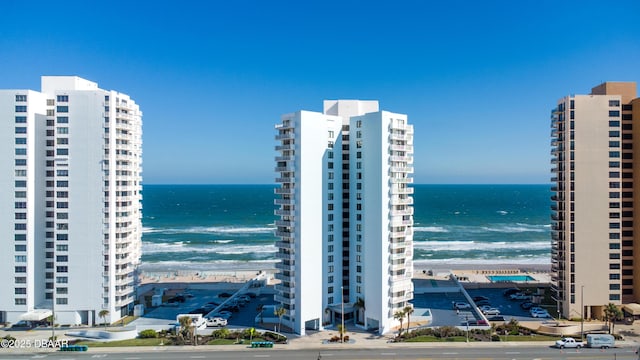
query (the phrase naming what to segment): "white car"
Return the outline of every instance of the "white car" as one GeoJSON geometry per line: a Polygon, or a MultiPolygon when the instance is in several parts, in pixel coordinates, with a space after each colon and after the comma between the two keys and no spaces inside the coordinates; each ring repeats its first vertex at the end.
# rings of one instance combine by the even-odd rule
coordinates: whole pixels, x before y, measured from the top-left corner
{"type": "Polygon", "coordinates": [[[516,294],[512,294],[510,297],[511,300],[528,300],[531,298],[530,296],[523,293],[514,293],[516,294]]]}
{"type": "Polygon", "coordinates": [[[483,312],[487,310],[492,309],[492,306],[488,305],[483,305],[478,308],[483,312]]]}
{"type": "Polygon", "coordinates": [[[471,309],[471,305],[465,302],[457,302],[455,303],[454,304],[454,309],[459,310],[464,310],[471,309]]]}
{"type": "Polygon", "coordinates": [[[488,308],[490,309],[482,310],[482,312],[486,315],[492,316],[499,315],[500,315],[500,311],[498,309],[494,308],[488,308]]]}
{"type": "Polygon", "coordinates": [[[215,317],[211,318],[207,318],[206,321],[206,326],[209,327],[221,327],[226,326],[228,322],[227,319],[220,317],[215,317]]]}
{"type": "Polygon", "coordinates": [[[535,318],[547,318],[551,317],[547,310],[540,308],[532,308],[530,312],[530,315],[535,318]]]}

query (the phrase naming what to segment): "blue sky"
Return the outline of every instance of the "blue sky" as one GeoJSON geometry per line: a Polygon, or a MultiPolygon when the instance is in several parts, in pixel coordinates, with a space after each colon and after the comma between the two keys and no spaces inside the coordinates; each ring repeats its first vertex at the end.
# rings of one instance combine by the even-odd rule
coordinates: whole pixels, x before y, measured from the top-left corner
{"type": "Polygon", "coordinates": [[[624,0],[611,3],[600,1],[206,1],[22,1],[0,1],[0,88],[39,88],[39,75],[76,75],[97,82],[101,88],[117,90],[131,95],[144,111],[144,183],[274,183],[275,129],[281,114],[302,109],[321,112],[323,99],[377,99],[385,110],[407,114],[415,129],[415,183],[547,183],[549,179],[549,112],[559,97],[574,93],[585,93],[603,81],[640,81],[640,0],[624,0]]]}

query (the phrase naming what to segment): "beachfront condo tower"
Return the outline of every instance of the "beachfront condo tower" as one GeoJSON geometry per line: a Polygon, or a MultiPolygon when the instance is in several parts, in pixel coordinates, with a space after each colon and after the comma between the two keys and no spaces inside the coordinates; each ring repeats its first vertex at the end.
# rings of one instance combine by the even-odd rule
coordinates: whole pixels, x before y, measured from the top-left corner
{"type": "Polygon", "coordinates": [[[3,250],[0,254],[0,272],[6,275],[0,285],[0,322],[11,322],[44,320],[54,313],[56,323],[64,325],[111,323],[128,314],[133,306],[137,266],[141,254],[141,113],[137,104],[125,94],[100,89],[96,83],[73,76],[42,76],[40,91],[24,90],[0,90],[0,195],[0,240],[3,250]]]}
{"type": "Polygon", "coordinates": [[[640,220],[635,219],[635,204],[640,204],[640,180],[634,178],[634,169],[640,169],[640,101],[636,94],[636,84],[632,82],[606,82],[593,88],[589,95],[572,95],[561,98],[551,113],[552,144],[552,275],[554,292],[560,314],[565,318],[603,319],[605,305],[612,303],[632,312],[640,298],[640,261],[636,259],[640,253],[640,242],[634,239],[640,235],[640,220]]]}
{"type": "Polygon", "coordinates": [[[305,334],[305,330],[341,325],[347,323],[381,333],[387,332],[400,323],[393,316],[405,307],[413,297],[412,271],[413,239],[413,192],[411,175],[413,171],[413,126],[408,124],[406,115],[379,110],[377,101],[332,100],[324,102],[324,112],[300,111],[283,115],[277,127],[276,166],[278,186],[276,190],[276,230],[278,251],[276,300],[286,312],[281,320],[297,334],[305,334]]]}

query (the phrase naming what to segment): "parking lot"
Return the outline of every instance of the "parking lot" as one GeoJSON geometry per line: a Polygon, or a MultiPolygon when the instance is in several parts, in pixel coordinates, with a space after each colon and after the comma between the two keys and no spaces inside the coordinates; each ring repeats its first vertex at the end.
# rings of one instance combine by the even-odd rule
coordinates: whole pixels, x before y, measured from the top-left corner
{"type": "MultiPolygon", "coordinates": [[[[184,297],[184,302],[165,303],[160,306],[148,309],[144,316],[134,321],[132,325],[136,325],[138,329],[151,328],[157,329],[162,328],[169,328],[175,325],[178,314],[187,314],[195,310],[202,309],[208,309],[205,314],[209,313],[215,306],[214,304],[220,304],[228,298],[226,297],[219,297],[221,293],[233,294],[237,290],[203,289],[187,289],[179,293],[184,297]]],[[[253,291],[256,295],[247,303],[238,307],[237,311],[232,312],[232,316],[228,320],[228,328],[243,328],[256,326],[254,320],[258,313],[259,306],[274,304],[273,290],[267,286],[253,291]]],[[[207,328],[212,331],[217,328],[207,328]]]]}
{"type": "MultiPolygon", "coordinates": [[[[471,309],[455,309],[455,303],[470,303],[461,290],[460,291],[416,293],[412,302],[415,309],[431,309],[433,318],[430,326],[436,327],[441,326],[465,326],[467,321],[472,325],[478,325],[482,324],[482,317],[476,309],[475,303],[471,302],[471,309]]],[[[490,307],[500,310],[500,315],[505,319],[500,321],[508,322],[512,319],[519,321],[543,321],[549,319],[543,318],[535,318],[530,315],[529,310],[522,309],[520,305],[527,300],[513,300],[509,297],[503,295],[503,291],[508,287],[513,287],[505,284],[505,288],[484,288],[467,290],[469,297],[473,299],[475,297],[486,297],[490,307]]],[[[486,317],[491,320],[491,315],[486,317]]]]}

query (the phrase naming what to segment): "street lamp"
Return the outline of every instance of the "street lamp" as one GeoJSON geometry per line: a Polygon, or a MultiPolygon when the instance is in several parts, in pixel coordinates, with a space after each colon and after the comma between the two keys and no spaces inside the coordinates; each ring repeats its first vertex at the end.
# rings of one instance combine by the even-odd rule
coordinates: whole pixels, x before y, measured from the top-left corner
{"type": "Polygon", "coordinates": [[[583,332],[584,324],[584,305],[583,301],[584,285],[581,285],[581,341],[585,340],[584,339],[584,330],[583,332]]]}
{"type": "Polygon", "coordinates": [[[341,286],[341,343],[345,342],[344,341],[344,337],[343,333],[345,332],[344,323],[344,288],[345,287],[341,286]]]}

